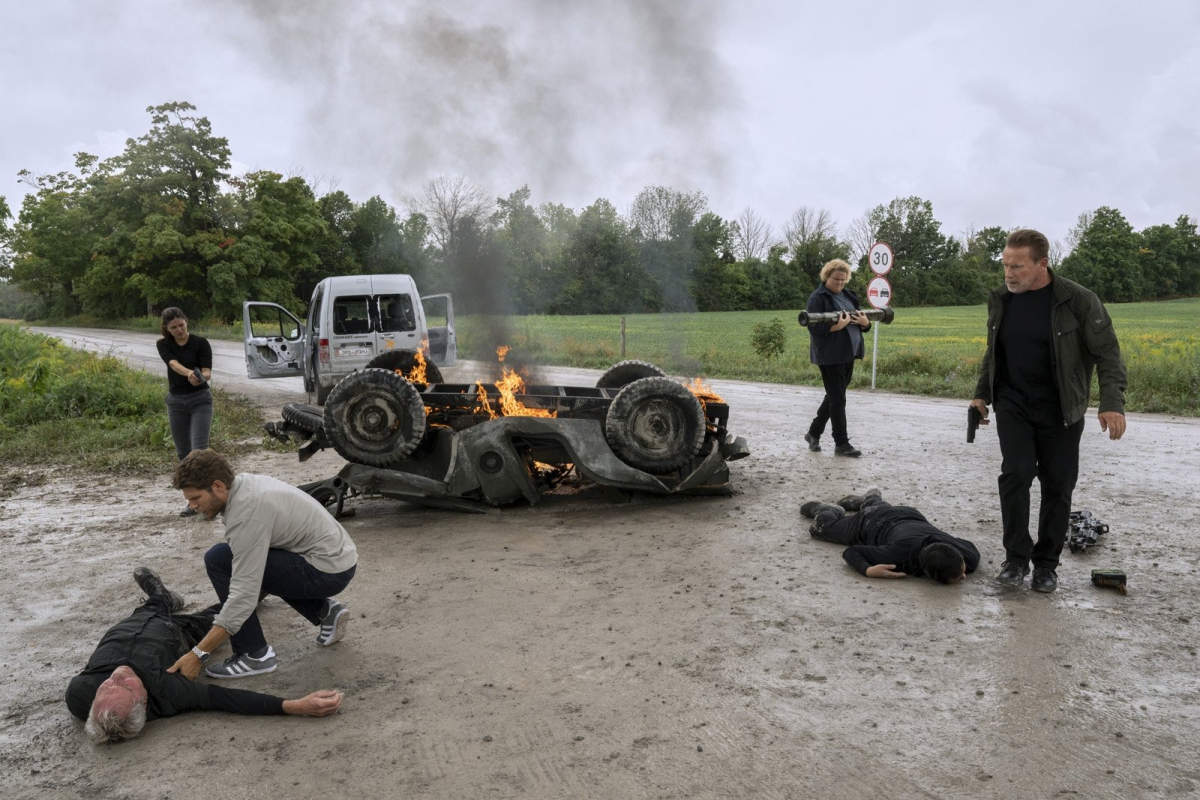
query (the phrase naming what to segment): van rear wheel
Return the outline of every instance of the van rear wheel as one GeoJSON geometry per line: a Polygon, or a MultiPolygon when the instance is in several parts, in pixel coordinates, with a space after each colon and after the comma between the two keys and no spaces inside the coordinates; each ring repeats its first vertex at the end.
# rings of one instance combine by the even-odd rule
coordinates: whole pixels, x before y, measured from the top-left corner
{"type": "Polygon", "coordinates": [[[344,377],[330,392],[324,408],[324,429],[326,437],[337,452],[349,461],[385,468],[403,460],[422,442],[426,429],[426,416],[422,398],[414,385],[393,371],[373,368],[359,371],[344,377]]]}
{"type": "MultiPolygon", "coordinates": [[[[376,368],[402,372],[406,379],[417,365],[416,352],[406,350],[393,350],[378,355],[366,364],[366,369],[376,368]]],[[[425,379],[424,383],[417,381],[412,382],[422,388],[430,384],[439,384],[445,382],[437,365],[425,358],[425,379]]]]}

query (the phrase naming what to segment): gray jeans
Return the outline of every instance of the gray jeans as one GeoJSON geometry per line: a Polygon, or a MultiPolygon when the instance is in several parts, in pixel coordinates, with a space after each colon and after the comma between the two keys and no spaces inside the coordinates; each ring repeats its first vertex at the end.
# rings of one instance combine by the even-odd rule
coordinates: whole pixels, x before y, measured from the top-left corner
{"type": "Polygon", "coordinates": [[[169,424],[178,458],[181,460],[194,450],[208,448],[213,412],[213,398],[210,389],[180,395],[168,394],[166,400],[169,424]]]}

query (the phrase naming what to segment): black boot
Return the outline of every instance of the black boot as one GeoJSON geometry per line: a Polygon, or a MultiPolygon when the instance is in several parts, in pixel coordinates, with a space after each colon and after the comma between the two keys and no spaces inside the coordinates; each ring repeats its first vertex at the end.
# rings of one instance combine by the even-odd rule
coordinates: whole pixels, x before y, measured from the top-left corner
{"type": "Polygon", "coordinates": [[[166,600],[171,613],[175,613],[183,609],[185,602],[180,595],[166,588],[160,577],[147,567],[143,566],[134,569],[134,578],[141,589],[149,596],[162,595],[166,600]]]}
{"type": "Polygon", "coordinates": [[[837,502],[837,505],[849,512],[858,512],[862,510],[866,507],[882,500],[881,493],[878,488],[871,488],[861,495],[848,495],[837,502]]]}

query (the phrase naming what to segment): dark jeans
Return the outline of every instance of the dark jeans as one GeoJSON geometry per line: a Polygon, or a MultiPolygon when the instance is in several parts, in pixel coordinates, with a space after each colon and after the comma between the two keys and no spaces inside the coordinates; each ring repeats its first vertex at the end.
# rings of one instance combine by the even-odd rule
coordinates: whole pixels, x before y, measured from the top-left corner
{"type": "MultiPolygon", "coordinates": [[[[272,548],[268,550],[266,565],[259,593],[277,595],[314,625],[319,625],[321,611],[326,599],[343,591],[355,574],[356,566],[338,574],[329,574],[316,569],[301,556],[286,550],[272,548]]],[[[232,574],[232,551],[228,544],[223,542],[213,546],[205,555],[205,565],[211,582],[222,605],[227,600],[232,574]]],[[[252,653],[268,646],[256,613],[252,613],[230,640],[234,653],[252,653]]]]}
{"type": "Polygon", "coordinates": [[[851,546],[863,543],[863,536],[869,526],[874,522],[877,515],[892,508],[891,504],[881,499],[866,506],[858,513],[848,515],[838,506],[822,509],[814,521],[818,523],[817,531],[810,534],[815,538],[845,546],[851,546]]]}
{"type": "Polygon", "coordinates": [[[825,396],[811,424],[808,433],[815,438],[819,438],[824,432],[827,421],[831,421],[834,441],[836,445],[849,445],[846,416],[846,391],[853,375],[854,361],[845,364],[819,365],[825,390],[825,396]]]}
{"type": "Polygon", "coordinates": [[[213,397],[209,388],[200,391],[184,394],[168,394],[166,400],[169,425],[179,461],[195,450],[208,448],[213,412],[213,397]]]}
{"type": "Polygon", "coordinates": [[[1031,561],[1035,568],[1056,569],[1068,532],[1072,493],[1078,477],[1079,446],[1084,423],[1082,419],[1070,426],[1064,426],[1060,410],[1054,406],[1029,406],[997,396],[994,404],[998,438],[1003,458],[1001,472],[998,481],[1006,559],[1024,565],[1031,561]],[[1033,542],[1029,531],[1030,487],[1035,476],[1039,481],[1041,492],[1037,543],[1033,542]]]}
{"type": "Polygon", "coordinates": [[[220,604],[215,604],[197,613],[187,614],[171,613],[168,600],[161,593],[149,597],[134,613],[134,616],[143,611],[166,618],[170,626],[178,633],[180,646],[175,655],[177,657],[198,644],[211,629],[213,621],[220,608],[220,604]]]}

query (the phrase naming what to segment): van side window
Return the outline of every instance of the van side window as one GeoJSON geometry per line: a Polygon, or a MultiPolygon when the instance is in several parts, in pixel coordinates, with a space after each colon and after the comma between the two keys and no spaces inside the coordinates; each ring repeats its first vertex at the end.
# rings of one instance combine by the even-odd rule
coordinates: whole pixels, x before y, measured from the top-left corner
{"type": "Polygon", "coordinates": [[[339,296],[333,302],[333,333],[340,335],[369,333],[370,327],[369,298],[364,296],[339,296]]]}
{"type": "Polygon", "coordinates": [[[378,332],[395,332],[414,331],[416,327],[416,318],[412,298],[406,294],[393,294],[389,295],[378,295],[377,300],[377,306],[379,314],[379,320],[377,328],[378,332]]]}

